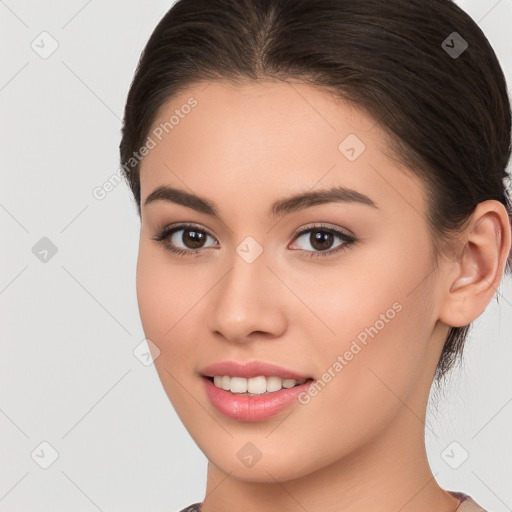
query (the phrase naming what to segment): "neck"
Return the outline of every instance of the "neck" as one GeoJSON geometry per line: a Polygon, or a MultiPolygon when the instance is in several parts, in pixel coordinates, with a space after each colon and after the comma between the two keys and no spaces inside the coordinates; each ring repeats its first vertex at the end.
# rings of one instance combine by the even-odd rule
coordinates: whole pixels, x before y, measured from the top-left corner
{"type": "Polygon", "coordinates": [[[242,481],[232,477],[210,462],[208,466],[206,497],[203,502],[202,512],[261,512],[286,511],[359,512],[366,509],[375,512],[455,512],[459,501],[438,485],[428,463],[425,447],[422,421],[404,406],[396,423],[386,430],[382,436],[353,453],[322,469],[293,480],[278,482],[271,479],[267,482],[242,481]]]}

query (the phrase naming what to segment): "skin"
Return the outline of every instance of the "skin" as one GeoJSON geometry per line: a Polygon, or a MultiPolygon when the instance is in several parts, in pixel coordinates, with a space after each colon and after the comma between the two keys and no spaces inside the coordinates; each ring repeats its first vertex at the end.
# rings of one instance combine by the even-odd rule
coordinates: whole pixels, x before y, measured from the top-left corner
{"type": "MultiPolygon", "coordinates": [[[[137,274],[137,295],[144,333],[154,344],[155,365],[168,397],[187,430],[208,459],[207,487],[202,508],[203,512],[309,511],[452,512],[459,502],[436,483],[427,460],[424,431],[428,395],[449,326],[463,326],[481,315],[500,283],[511,240],[506,209],[497,201],[480,202],[464,232],[456,240],[449,256],[436,259],[426,221],[425,185],[388,156],[388,138],[370,116],[307,84],[272,82],[235,84],[221,81],[197,84],[167,102],[159,111],[153,126],[165,121],[192,96],[199,102],[145,157],[141,165],[141,227],[137,274]],[[250,423],[226,418],[215,409],[204,392],[199,370],[205,365],[222,360],[271,362],[319,379],[363,330],[372,325],[396,302],[403,307],[307,405],[296,403],[268,420],[250,423]],[[353,202],[322,204],[296,211],[276,220],[266,214],[274,201],[299,192],[315,190],[333,185],[350,187],[370,197],[379,208],[353,202]],[[355,235],[357,242],[325,257],[308,258],[319,251],[308,234],[294,239],[294,234],[319,222],[355,235]],[[143,202],[160,184],[180,188],[216,203],[221,219],[167,201],[143,202]],[[203,251],[199,257],[176,255],[153,239],[162,227],[183,222],[196,224],[208,234],[201,250],[180,231],[172,237],[179,249],[203,251]],[[352,132],[367,146],[355,161],[349,161],[337,147],[352,132]],[[247,263],[235,250],[248,235],[254,238],[264,251],[253,263],[247,263]],[[249,441],[263,454],[251,468],[242,463],[236,453],[249,441]]],[[[343,242],[336,235],[326,249],[336,250],[343,242]]]]}

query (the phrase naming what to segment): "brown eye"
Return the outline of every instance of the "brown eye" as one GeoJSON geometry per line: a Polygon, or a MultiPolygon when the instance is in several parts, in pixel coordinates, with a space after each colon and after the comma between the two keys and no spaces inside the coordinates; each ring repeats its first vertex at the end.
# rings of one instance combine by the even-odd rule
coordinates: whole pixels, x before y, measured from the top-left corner
{"type": "Polygon", "coordinates": [[[183,229],[176,232],[183,231],[181,239],[182,243],[188,247],[186,248],[194,249],[201,248],[206,240],[206,235],[203,233],[195,229],[183,229]]]}
{"type": "Polygon", "coordinates": [[[298,233],[294,240],[300,240],[301,238],[305,241],[299,249],[309,252],[310,257],[326,256],[331,255],[347,248],[356,241],[355,237],[347,234],[339,230],[322,226],[314,226],[298,233]],[[340,239],[342,242],[332,248],[336,238],[340,239]],[[308,249],[308,244],[313,250],[308,249]]]}
{"type": "Polygon", "coordinates": [[[213,237],[204,230],[198,228],[192,225],[181,225],[177,226],[171,226],[165,228],[152,239],[163,244],[164,248],[170,252],[185,255],[199,255],[202,249],[212,247],[212,245],[206,247],[207,239],[213,237]]]}
{"type": "Polygon", "coordinates": [[[310,232],[310,236],[309,241],[314,249],[321,251],[330,249],[332,244],[334,240],[334,234],[330,233],[320,230],[314,230],[310,232]]]}

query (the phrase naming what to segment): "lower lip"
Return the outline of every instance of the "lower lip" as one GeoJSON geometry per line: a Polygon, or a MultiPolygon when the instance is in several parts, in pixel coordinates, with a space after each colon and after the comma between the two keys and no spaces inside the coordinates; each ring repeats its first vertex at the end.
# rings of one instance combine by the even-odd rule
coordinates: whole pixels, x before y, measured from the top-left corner
{"type": "Polygon", "coordinates": [[[252,422],[261,421],[278,414],[297,400],[298,395],[305,391],[314,380],[309,380],[292,388],[283,388],[278,391],[254,396],[232,393],[216,386],[212,381],[205,377],[202,377],[208,398],[214,407],[221,413],[227,417],[241,421],[252,422]]]}

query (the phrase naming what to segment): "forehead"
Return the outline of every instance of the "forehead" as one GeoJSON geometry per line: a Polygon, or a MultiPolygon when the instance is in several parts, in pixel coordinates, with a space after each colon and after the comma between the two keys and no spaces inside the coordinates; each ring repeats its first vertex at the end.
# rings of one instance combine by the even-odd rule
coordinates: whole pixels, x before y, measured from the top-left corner
{"type": "Polygon", "coordinates": [[[149,134],[155,145],[141,162],[141,202],[160,184],[175,185],[209,197],[230,195],[249,199],[259,194],[268,195],[271,190],[295,192],[314,188],[316,184],[328,186],[339,184],[353,188],[362,187],[378,196],[382,191],[383,179],[394,187],[403,185],[392,184],[397,180],[407,187],[414,186],[412,176],[397,172],[397,162],[389,158],[389,139],[373,118],[366,113],[324,91],[304,83],[264,82],[234,82],[200,82],[170,99],[159,109],[149,134]]]}
{"type": "Polygon", "coordinates": [[[187,118],[194,119],[187,124],[193,124],[197,117],[203,126],[211,126],[207,119],[222,120],[221,129],[230,125],[242,124],[249,128],[262,128],[270,134],[274,135],[273,129],[286,128],[286,132],[295,132],[301,128],[296,123],[306,123],[313,129],[339,131],[350,130],[363,133],[373,132],[371,137],[382,138],[385,134],[373,129],[376,124],[375,120],[365,112],[323,90],[318,87],[300,82],[266,81],[246,81],[234,82],[223,80],[195,84],[169,99],[157,112],[152,128],[163,127],[175,113],[179,115],[179,120],[175,115],[173,131],[187,118]],[[192,103],[196,104],[191,109],[187,106],[192,103]]]}

